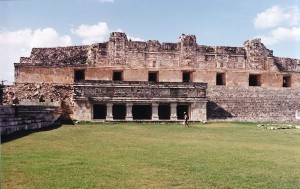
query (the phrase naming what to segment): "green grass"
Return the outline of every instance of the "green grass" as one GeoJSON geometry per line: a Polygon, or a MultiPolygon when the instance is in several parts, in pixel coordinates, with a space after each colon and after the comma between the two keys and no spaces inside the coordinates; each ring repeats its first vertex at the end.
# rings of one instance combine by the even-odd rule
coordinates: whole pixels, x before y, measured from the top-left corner
{"type": "Polygon", "coordinates": [[[60,188],[130,188],[164,188],[222,188],[226,189],[230,188],[285,189],[300,188],[300,133],[298,129],[282,130],[268,130],[260,128],[251,123],[216,123],[194,124],[189,129],[177,124],[102,124],[81,124],[73,126],[65,125],[57,129],[41,132],[33,133],[27,136],[2,144],[1,159],[2,189],[27,188],[45,189],[60,188]]]}

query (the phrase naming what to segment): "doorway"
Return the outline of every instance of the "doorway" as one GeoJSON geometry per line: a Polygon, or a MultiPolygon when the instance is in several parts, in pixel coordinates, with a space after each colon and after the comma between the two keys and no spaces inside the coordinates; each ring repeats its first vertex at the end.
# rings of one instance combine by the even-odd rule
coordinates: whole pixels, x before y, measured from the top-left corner
{"type": "Polygon", "coordinates": [[[124,104],[113,104],[113,119],[116,120],[125,120],[126,116],[126,105],[124,104]]]}
{"type": "Polygon", "coordinates": [[[186,112],[189,117],[189,105],[184,104],[182,105],[177,105],[177,119],[182,120],[184,119],[184,112],[186,112]]]}
{"type": "Polygon", "coordinates": [[[151,120],[152,118],[152,106],[150,105],[133,105],[132,110],[133,119],[136,120],[151,120]]]}
{"type": "Polygon", "coordinates": [[[107,108],[105,104],[94,104],[93,107],[93,119],[106,119],[107,109],[107,108]]]}
{"type": "Polygon", "coordinates": [[[160,104],[158,107],[158,112],[159,120],[170,120],[170,104],[160,104]]]}

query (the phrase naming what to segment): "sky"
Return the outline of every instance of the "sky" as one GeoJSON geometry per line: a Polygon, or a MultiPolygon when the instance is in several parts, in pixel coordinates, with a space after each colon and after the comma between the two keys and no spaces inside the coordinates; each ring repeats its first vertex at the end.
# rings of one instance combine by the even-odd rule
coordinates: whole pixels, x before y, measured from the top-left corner
{"type": "Polygon", "coordinates": [[[6,80],[5,84],[11,84],[14,80],[14,63],[18,63],[21,56],[29,57],[33,47],[51,47],[90,44],[107,41],[111,31],[124,31],[130,39],[139,41],[156,40],[163,42],[178,42],[180,34],[196,34],[197,44],[215,46],[229,46],[242,47],[244,41],[260,37],[269,50],[273,50],[274,56],[296,58],[300,59],[300,0],[184,0],[0,0],[0,80],[6,80]]]}

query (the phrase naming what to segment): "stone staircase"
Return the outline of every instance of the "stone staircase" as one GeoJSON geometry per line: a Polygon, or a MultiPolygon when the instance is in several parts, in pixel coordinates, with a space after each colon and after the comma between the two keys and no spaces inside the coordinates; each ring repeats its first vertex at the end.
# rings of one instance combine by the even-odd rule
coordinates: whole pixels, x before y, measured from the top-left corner
{"type": "Polygon", "coordinates": [[[207,92],[207,96],[208,100],[207,109],[208,120],[232,121],[265,122],[286,122],[290,123],[295,122],[300,122],[297,116],[300,109],[300,90],[296,88],[274,88],[254,87],[218,86],[209,86],[207,92]]]}
{"type": "Polygon", "coordinates": [[[32,111],[32,108],[30,108],[22,106],[18,107],[18,115],[15,114],[15,108],[11,106],[0,106],[0,122],[1,136],[8,135],[18,131],[25,130],[32,130],[50,126],[54,124],[55,119],[50,116],[49,115],[49,114],[53,113],[54,109],[50,110],[45,108],[33,108],[36,110],[32,111]],[[48,114],[46,117],[45,113],[48,114]]]}

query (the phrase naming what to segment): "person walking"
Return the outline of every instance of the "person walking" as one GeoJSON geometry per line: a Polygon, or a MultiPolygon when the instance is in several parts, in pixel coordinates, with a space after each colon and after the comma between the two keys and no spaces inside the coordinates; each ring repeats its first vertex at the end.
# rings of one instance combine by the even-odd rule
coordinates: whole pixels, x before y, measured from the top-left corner
{"type": "Polygon", "coordinates": [[[185,127],[189,127],[189,123],[188,122],[189,118],[186,112],[184,112],[184,121],[185,127]]]}

